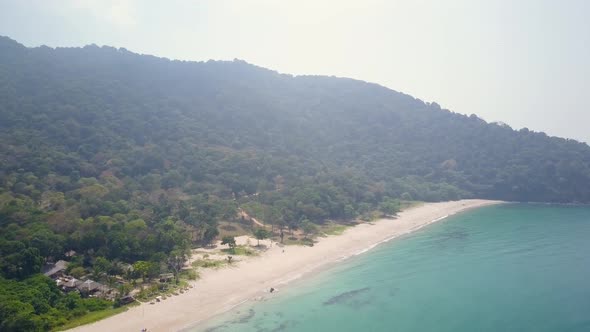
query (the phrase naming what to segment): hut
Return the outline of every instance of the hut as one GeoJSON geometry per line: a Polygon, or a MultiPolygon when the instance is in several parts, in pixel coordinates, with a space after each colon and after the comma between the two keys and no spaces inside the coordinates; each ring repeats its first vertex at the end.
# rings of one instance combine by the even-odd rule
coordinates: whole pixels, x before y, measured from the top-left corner
{"type": "Polygon", "coordinates": [[[51,278],[55,280],[56,279],[63,276],[66,269],[67,269],[68,264],[69,263],[63,260],[60,260],[55,263],[51,263],[45,264],[45,265],[42,269],[42,273],[46,276],[51,278]]]}
{"type": "Polygon", "coordinates": [[[62,289],[66,292],[77,290],[80,285],[84,282],[72,277],[71,279],[65,281],[62,285],[62,289]]]}
{"type": "Polygon", "coordinates": [[[85,281],[80,283],[76,287],[80,293],[90,296],[101,297],[106,297],[111,290],[109,287],[98,282],[89,279],[85,281]]]}

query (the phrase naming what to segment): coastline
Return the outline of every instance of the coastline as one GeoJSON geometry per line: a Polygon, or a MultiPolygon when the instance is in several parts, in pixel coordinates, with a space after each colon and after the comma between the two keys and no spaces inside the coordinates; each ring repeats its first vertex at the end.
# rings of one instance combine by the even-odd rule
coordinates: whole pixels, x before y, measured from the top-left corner
{"type": "Polygon", "coordinates": [[[396,219],[383,219],[370,223],[359,224],[346,230],[343,234],[322,238],[312,247],[297,246],[271,247],[259,256],[246,259],[226,268],[202,272],[201,279],[191,283],[194,288],[189,292],[154,305],[145,304],[132,308],[125,312],[94,323],[69,330],[86,332],[103,331],[138,331],[146,327],[149,331],[176,331],[198,326],[207,320],[251,300],[270,295],[268,291],[271,287],[280,288],[293,281],[310,275],[319,269],[368,251],[379,245],[466,210],[502,203],[501,201],[479,200],[474,199],[448,202],[427,203],[401,211],[396,219]]]}

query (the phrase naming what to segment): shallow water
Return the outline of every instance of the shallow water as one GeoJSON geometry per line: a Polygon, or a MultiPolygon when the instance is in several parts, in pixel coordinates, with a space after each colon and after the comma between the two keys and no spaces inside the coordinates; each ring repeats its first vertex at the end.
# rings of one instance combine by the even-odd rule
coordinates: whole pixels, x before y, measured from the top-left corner
{"type": "Polygon", "coordinates": [[[265,301],[241,306],[192,331],[451,331],[590,331],[590,206],[557,206],[526,204],[508,204],[483,208],[462,213],[403,237],[377,247],[369,252],[352,258],[297,284],[289,284],[265,301]]]}

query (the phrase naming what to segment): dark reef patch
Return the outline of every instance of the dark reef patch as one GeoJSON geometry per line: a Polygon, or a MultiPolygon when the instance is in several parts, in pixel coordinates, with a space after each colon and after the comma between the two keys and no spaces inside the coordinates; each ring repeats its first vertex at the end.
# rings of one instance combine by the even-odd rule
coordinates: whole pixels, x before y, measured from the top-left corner
{"type": "Polygon", "coordinates": [[[368,303],[367,301],[363,302],[357,302],[353,300],[361,294],[367,292],[370,288],[368,287],[362,288],[353,290],[342,293],[332,297],[323,303],[323,305],[347,304],[353,304],[351,305],[360,304],[364,304],[368,303]]]}
{"type": "Polygon", "coordinates": [[[431,237],[435,245],[443,249],[448,247],[452,244],[449,243],[455,243],[458,241],[465,241],[469,238],[470,234],[466,229],[462,228],[454,228],[448,230],[444,232],[438,233],[431,237]]]}
{"type": "MultiPolygon", "coordinates": [[[[254,309],[249,309],[247,313],[225,323],[228,324],[243,324],[247,323],[254,317],[256,313],[255,313],[254,309]]],[[[239,315],[240,314],[240,310],[236,313],[239,315]]]]}

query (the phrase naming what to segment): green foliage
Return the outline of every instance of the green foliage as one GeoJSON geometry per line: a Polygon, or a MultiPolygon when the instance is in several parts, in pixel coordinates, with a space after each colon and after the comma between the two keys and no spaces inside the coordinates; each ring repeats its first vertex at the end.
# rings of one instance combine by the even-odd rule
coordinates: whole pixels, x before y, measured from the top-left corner
{"type": "Polygon", "coordinates": [[[144,261],[138,261],[133,264],[133,270],[145,281],[143,282],[148,281],[157,276],[159,275],[160,269],[158,264],[154,262],[144,261]]]}
{"type": "Polygon", "coordinates": [[[229,253],[233,255],[252,256],[255,256],[259,254],[255,251],[246,246],[240,245],[242,246],[235,246],[234,248],[226,249],[222,249],[223,252],[225,252],[229,253]]]}
{"type": "Polygon", "coordinates": [[[192,266],[196,268],[216,268],[223,267],[228,262],[224,260],[222,260],[221,260],[201,259],[203,260],[197,260],[192,263],[192,266]]]}
{"type": "Polygon", "coordinates": [[[190,270],[183,270],[181,273],[182,276],[189,280],[196,280],[199,278],[199,274],[194,270],[192,269],[190,270]]]}
{"type": "Polygon", "coordinates": [[[258,241],[258,247],[260,244],[259,240],[263,240],[269,237],[270,236],[270,232],[265,229],[261,228],[259,228],[254,231],[254,235],[258,241]]]}
{"type": "Polygon", "coordinates": [[[84,276],[86,274],[86,270],[83,267],[79,266],[74,268],[69,272],[71,275],[76,278],[80,278],[84,276]]]}
{"type": "Polygon", "coordinates": [[[171,252],[167,259],[167,266],[173,273],[176,278],[176,282],[178,282],[178,276],[182,269],[185,263],[190,255],[190,251],[185,248],[183,249],[176,249],[171,252]]]}
{"type": "Polygon", "coordinates": [[[332,223],[327,223],[321,226],[319,232],[326,235],[340,235],[349,227],[347,226],[348,225],[338,224],[331,222],[332,223]]]}
{"type": "Polygon", "coordinates": [[[31,275],[39,272],[43,261],[38,248],[32,247],[27,247],[22,242],[16,241],[2,241],[0,238],[0,270],[5,277],[12,278],[25,278],[31,275]]]}
{"type": "Polygon", "coordinates": [[[386,198],[379,204],[379,208],[384,214],[389,215],[394,215],[398,213],[401,209],[401,204],[399,200],[395,199],[386,198]]]}
{"type": "Polygon", "coordinates": [[[306,238],[310,235],[318,233],[317,232],[317,226],[310,222],[310,221],[306,219],[302,221],[302,229],[306,238]]]}
{"type": "Polygon", "coordinates": [[[9,280],[0,277],[0,331],[46,331],[62,325],[69,321],[85,315],[90,312],[106,310],[112,307],[112,303],[108,301],[94,298],[82,299],[78,293],[74,292],[67,294],[62,293],[51,279],[40,275],[36,275],[21,281],[9,280]]]}
{"type": "Polygon", "coordinates": [[[227,244],[230,250],[230,252],[235,253],[236,241],[234,236],[225,236],[222,238],[221,245],[225,245],[227,244]]]}

